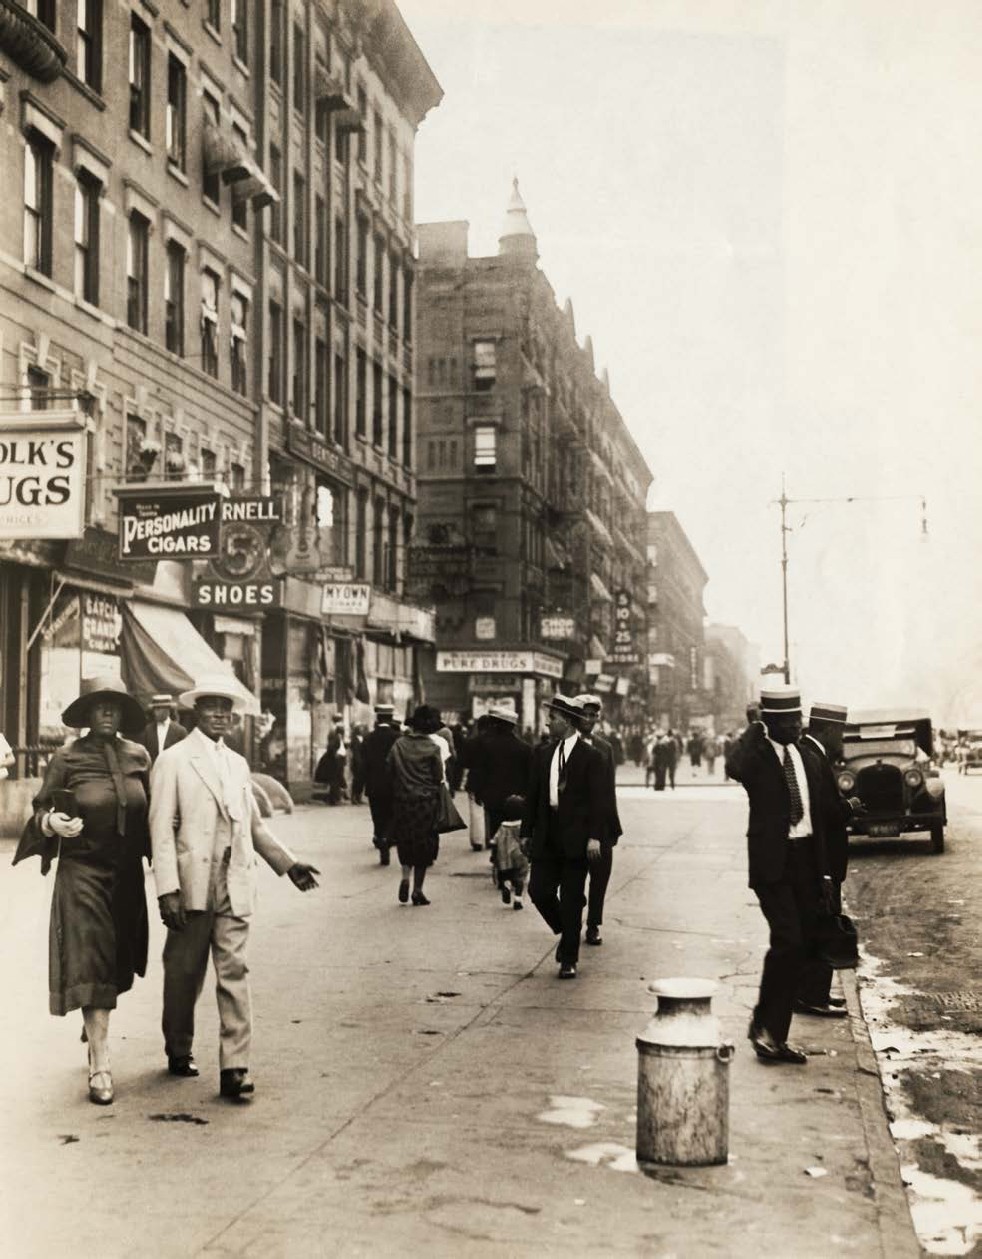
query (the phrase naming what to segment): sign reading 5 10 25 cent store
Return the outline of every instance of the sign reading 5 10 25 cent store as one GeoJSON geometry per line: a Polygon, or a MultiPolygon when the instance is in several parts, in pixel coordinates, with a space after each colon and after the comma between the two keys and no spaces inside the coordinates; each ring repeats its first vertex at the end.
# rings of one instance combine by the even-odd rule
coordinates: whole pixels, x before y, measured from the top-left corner
{"type": "Polygon", "coordinates": [[[0,415],[0,539],[79,539],[83,534],[86,458],[84,422],[75,410],[54,411],[0,415]]]}
{"type": "Polygon", "coordinates": [[[222,517],[221,509],[222,497],[211,483],[198,486],[160,484],[120,487],[115,491],[119,500],[119,556],[121,560],[171,559],[176,560],[207,559],[217,554],[220,548],[222,517]]]}

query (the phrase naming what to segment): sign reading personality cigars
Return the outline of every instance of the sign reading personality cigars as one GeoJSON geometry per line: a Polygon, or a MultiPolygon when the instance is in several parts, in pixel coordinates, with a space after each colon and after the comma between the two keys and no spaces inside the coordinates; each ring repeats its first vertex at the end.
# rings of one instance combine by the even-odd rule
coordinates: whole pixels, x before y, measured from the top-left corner
{"type": "Polygon", "coordinates": [[[222,517],[220,507],[222,496],[213,482],[194,485],[166,484],[144,485],[117,488],[115,492],[119,499],[119,556],[121,560],[171,559],[176,560],[207,559],[217,554],[220,549],[222,517]]]}
{"type": "Polygon", "coordinates": [[[73,539],[83,536],[86,454],[84,421],[75,410],[65,410],[0,415],[0,539],[73,539]]]}

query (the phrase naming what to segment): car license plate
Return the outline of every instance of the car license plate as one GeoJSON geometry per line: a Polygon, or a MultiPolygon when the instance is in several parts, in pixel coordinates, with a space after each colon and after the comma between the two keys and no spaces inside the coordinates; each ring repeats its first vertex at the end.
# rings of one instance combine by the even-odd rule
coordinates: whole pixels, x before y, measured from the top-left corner
{"type": "Polygon", "coordinates": [[[868,834],[872,837],[896,837],[900,835],[900,829],[899,824],[891,823],[886,823],[882,824],[870,824],[868,828],[868,834]]]}

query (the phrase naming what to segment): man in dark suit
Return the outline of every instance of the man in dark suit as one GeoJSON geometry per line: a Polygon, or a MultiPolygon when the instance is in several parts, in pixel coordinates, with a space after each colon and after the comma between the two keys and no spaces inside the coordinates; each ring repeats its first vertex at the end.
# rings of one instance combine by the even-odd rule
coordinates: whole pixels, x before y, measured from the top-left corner
{"type": "Polygon", "coordinates": [[[147,749],[153,764],[162,751],[183,740],[188,734],[187,729],[173,718],[174,700],[172,695],[164,693],[153,694],[150,701],[151,719],[145,727],[138,741],[147,749]]]}
{"type": "Polygon", "coordinates": [[[820,773],[811,758],[806,761],[797,745],[801,732],[801,705],[798,691],[785,688],[761,693],[761,722],[752,722],[731,750],[726,773],[745,787],[749,803],[748,847],[749,880],[770,928],[770,945],[765,957],[758,999],[748,1033],[758,1057],[768,1062],[805,1064],[806,1053],[786,1042],[803,965],[811,955],[821,900],[821,879],[825,872],[820,773]]]}
{"type": "Polygon", "coordinates": [[[589,867],[586,943],[592,947],[603,944],[601,930],[605,897],[611,874],[613,849],[622,833],[616,801],[616,755],[613,745],[594,731],[602,715],[602,700],[596,695],[584,694],[574,697],[573,703],[582,706],[583,716],[576,722],[583,741],[598,750],[604,758],[606,795],[604,832],[601,836],[601,856],[589,867]]]}
{"type": "Polygon", "coordinates": [[[490,841],[505,818],[505,801],[512,796],[526,796],[533,752],[531,747],[518,736],[518,713],[509,708],[492,704],[486,714],[485,729],[473,750],[470,781],[478,782],[486,816],[486,834],[490,841]]]}
{"type": "Polygon", "coordinates": [[[364,784],[373,823],[373,844],[378,849],[381,866],[390,865],[390,843],[387,836],[388,824],[392,809],[392,792],[391,781],[386,769],[386,759],[390,749],[399,736],[400,732],[394,716],[394,706],[387,704],[375,705],[376,727],[365,738],[362,750],[364,784]]]}
{"type": "MultiPolygon", "coordinates": [[[[820,801],[831,888],[831,910],[836,913],[841,913],[841,886],[846,876],[848,860],[848,819],[864,807],[858,799],[844,799],[839,791],[833,765],[841,754],[847,711],[846,707],[825,703],[811,706],[808,728],[801,742],[802,756],[813,761],[821,782],[820,801]]],[[[804,967],[794,1008],[795,1012],[829,1018],[847,1017],[843,999],[830,996],[832,967],[814,957],[804,967]]]]}
{"type": "Polygon", "coordinates": [[[557,695],[548,703],[551,741],[535,750],[521,835],[530,837],[529,854],[531,861],[530,898],[552,931],[561,936],[556,955],[562,979],[575,979],[578,960],[585,884],[589,866],[600,859],[606,823],[607,781],[603,755],[580,738],[575,724],[583,711],[569,699],[557,695]]]}

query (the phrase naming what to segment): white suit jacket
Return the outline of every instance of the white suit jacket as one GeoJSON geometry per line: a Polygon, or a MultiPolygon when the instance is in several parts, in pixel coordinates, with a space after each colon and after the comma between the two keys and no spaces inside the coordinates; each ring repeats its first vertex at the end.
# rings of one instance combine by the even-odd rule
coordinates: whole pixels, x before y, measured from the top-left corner
{"type": "Polygon", "coordinates": [[[180,891],[183,908],[190,911],[207,910],[216,832],[220,816],[231,823],[231,854],[226,881],[233,915],[248,916],[255,907],[257,853],[280,875],[285,874],[297,858],[279,842],[263,822],[254,801],[248,764],[242,756],[227,748],[231,798],[238,804],[237,819],[228,816],[214,755],[204,741],[206,737],[197,730],[159,755],[152,769],[149,818],[157,896],[180,891]]]}

